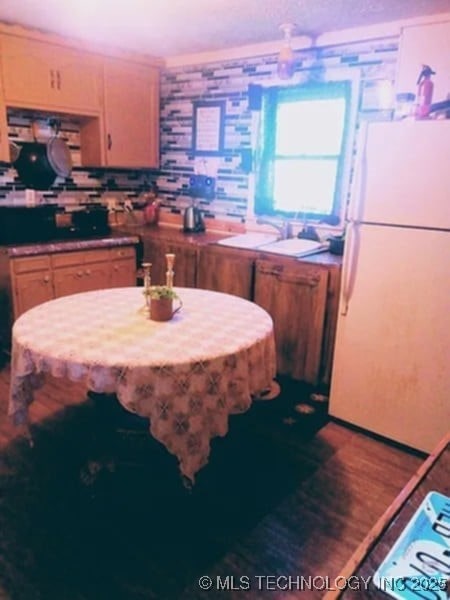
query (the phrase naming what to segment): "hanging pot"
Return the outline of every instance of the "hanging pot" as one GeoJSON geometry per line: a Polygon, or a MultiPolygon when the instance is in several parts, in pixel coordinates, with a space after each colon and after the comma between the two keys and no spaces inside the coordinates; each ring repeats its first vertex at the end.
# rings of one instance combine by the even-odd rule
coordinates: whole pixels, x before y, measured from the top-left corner
{"type": "Polygon", "coordinates": [[[50,163],[47,156],[47,145],[43,143],[33,142],[28,142],[23,144],[18,157],[14,164],[18,174],[20,181],[24,184],[26,188],[40,190],[48,190],[54,182],[57,176],[50,163]]]}
{"type": "Polygon", "coordinates": [[[45,190],[49,189],[56,179],[57,176],[66,177],[70,174],[72,166],[70,151],[66,143],[55,135],[47,143],[41,143],[36,140],[36,136],[34,142],[26,142],[22,144],[18,157],[13,164],[17,171],[20,180],[27,188],[39,190],[45,190]]]}
{"type": "Polygon", "coordinates": [[[52,168],[58,176],[66,178],[70,175],[72,167],[72,163],[70,151],[64,140],[55,136],[47,142],[47,158],[52,168]]]}

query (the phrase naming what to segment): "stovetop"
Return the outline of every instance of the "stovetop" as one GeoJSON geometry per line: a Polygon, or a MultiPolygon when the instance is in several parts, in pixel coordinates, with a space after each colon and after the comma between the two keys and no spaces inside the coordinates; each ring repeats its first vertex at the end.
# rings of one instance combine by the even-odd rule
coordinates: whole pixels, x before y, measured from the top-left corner
{"type": "Polygon", "coordinates": [[[111,230],[109,226],[98,226],[92,225],[91,227],[87,228],[73,226],[65,227],[58,227],[56,231],[56,235],[58,239],[64,240],[69,239],[89,239],[97,237],[102,237],[109,234],[111,230]]]}

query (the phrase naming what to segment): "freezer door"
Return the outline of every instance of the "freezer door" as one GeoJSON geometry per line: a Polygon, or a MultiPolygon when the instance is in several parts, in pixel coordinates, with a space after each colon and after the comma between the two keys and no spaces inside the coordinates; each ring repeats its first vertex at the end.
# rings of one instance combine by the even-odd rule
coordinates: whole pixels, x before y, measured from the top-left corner
{"type": "Polygon", "coordinates": [[[362,225],[352,230],[346,244],[346,254],[344,258],[344,276],[336,339],[330,397],[330,413],[334,416],[391,439],[428,453],[450,428],[450,279],[449,275],[450,255],[450,233],[362,225]],[[349,255],[352,259],[349,269],[346,263],[349,255]],[[347,255],[347,245],[352,251],[347,255]]]}
{"type": "Polygon", "coordinates": [[[365,222],[450,229],[450,120],[425,120],[419,121],[408,119],[403,121],[370,123],[362,132],[359,146],[361,150],[357,159],[355,180],[349,218],[365,222]]]}

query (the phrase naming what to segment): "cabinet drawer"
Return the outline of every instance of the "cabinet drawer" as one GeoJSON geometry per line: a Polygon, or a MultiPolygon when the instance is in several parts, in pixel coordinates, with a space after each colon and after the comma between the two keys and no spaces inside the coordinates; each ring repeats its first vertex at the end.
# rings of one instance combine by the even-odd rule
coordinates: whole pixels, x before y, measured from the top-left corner
{"type": "Polygon", "coordinates": [[[87,263],[109,261],[110,257],[108,249],[82,251],[78,251],[63,253],[59,253],[52,256],[52,264],[54,268],[58,268],[68,266],[87,264],[87,263]]]}
{"type": "Polygon", "coordinates": [[[15,274],[19,274],[24,273],[37,271],[50,269],[50,257],[47,255],[39,255],[37,256],[20,258],[16,258],[12,260],[12,269],[15,274]]]}
{"type": "Polygon", "coordinates": [[[101,262],[106,261],[110,262],[111,258],[109,251],[109,249],[100,249],[94,250],[86,251],[82,253],[84,263],[101,262]]]}
{"type": "Polygon", "coordinates": [[[113,248],[111,250],[111,257],[114,261],[115,259],[134,258],[135,256],[135,250],[134,246],[125,246],[127,247],[123,247],[113,248]]]}

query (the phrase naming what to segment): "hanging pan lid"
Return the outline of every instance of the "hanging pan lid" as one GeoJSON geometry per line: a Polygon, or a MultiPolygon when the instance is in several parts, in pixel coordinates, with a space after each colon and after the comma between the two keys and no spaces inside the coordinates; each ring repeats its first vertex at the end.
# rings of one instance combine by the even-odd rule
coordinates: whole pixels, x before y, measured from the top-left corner
{"type": "Polygon", "coordinates": [[[67,177],[70,175],[72,168],[72,160],[70,151],[65,141],[57,137],[52,137],[47,143],[47,158],[52,168],[59,177],[67,177]]]}

